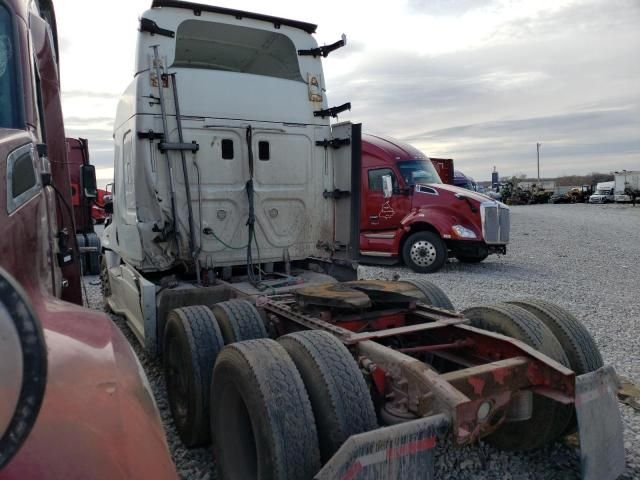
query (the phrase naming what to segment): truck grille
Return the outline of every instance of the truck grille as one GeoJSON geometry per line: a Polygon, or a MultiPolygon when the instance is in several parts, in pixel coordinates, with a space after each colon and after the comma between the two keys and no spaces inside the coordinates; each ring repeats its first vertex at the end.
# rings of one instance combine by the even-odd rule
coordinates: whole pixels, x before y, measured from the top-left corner
{"type": "Polygon", "coordinates": [[[509,242],[510,220],[510,214],[509,209],[506,205],[496,202],[482,202],[481,207],[482,231],[484,239],[487,244],[506,244],[509,242]]]}

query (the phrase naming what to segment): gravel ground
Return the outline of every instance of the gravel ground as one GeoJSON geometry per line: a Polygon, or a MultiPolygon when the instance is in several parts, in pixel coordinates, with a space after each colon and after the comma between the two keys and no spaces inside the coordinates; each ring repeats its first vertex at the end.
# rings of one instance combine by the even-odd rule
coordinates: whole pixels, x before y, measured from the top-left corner
{"type": "MultiPolygon", "coordinates": [[[[621,205],[541,205],[512,208],[512,230],[509,251],[506,256],[492,256],[480,265],[465,265],[451,259],[441,271],[425,277],[444,289],[458,309],[499,301],[536,297],[554,302],[570,310],[589,328],[601,350],[605,363],[612,364],[618,373],[640,383],[640,214],[640,208],[621,205]]],[[[476,480],[484,479],[511,480],[554,479],[565,480],[580,478],[580,462],[577,450],[564,444],[556,444],[535,452],[523,453],[508,453],[497,451],[484,443],[478,447],[456,448],[446,445],[437,449],[437,479],[476,480]]],[[[197,480],[214,479],[212,455],[208,449],[186,449],[179,440],[171,421],[161,367],[145,355],[121,317],[112,316],[135,348],[150,380],[167,433],[167,438],[179,473],[183,479],[197,480]]],[[[640,413],[621,403],[625,434],[627,469],[622,479],[640,479],[640,413]]],[[[360,267],[361,278],[392,278],[395,273],[404,278],[423,277],[403,267],[360,267]]],[[[86,277],[87,292],[91,307],[101,308],[102,302],[97,277],[86,277]]]]}

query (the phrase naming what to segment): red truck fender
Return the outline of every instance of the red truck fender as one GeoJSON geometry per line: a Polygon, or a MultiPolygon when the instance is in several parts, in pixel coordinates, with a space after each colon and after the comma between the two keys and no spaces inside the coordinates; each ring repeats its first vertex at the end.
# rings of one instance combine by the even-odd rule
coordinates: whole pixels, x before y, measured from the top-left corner
{"type": "Polygon", "coordinates": [[[438,206],[431,208],[427,205],[413,210],[401,222],[402,228],[408,233],[412,231],[429,229],[438,233],[440,237],[445,240],[453,238],[451,226],[460,223],[464,223],[464,226],[473,230],[476,234],[478,239],[482,239],[482,232],[474,225],[469,225],[463,219],[459,219],[454,210],[449,208],[445,208],[438,206]]]}

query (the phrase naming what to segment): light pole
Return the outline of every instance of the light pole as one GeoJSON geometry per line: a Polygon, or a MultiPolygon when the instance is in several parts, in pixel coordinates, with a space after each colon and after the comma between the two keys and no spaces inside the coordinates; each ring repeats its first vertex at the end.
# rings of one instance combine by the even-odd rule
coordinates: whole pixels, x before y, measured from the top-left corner
{"type": "Polygon", "coordinates": [[[538,184],[538,188],[540,188],[540,149],[541,143],[537,142],[537,172],[538,184]]]}

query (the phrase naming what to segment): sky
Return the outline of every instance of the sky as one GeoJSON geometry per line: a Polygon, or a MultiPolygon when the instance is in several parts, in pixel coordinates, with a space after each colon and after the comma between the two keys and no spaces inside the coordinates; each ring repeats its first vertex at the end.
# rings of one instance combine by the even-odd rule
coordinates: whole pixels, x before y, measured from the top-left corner
{"type": "MultiPolygon", "coordinates": [[[[320,25],[315,36],[319,44],[330,44],[347,34],[348,44],[323,61],[330,106],[351,101],[353,110],[339,119],[362,123],[364,132],[391,136],[410,143],[432,157],[454,158],[456,168],[480,181],[489,179],[494,165],[502,176],[521,175],[537,177],[536,142],[540,142],[541,177],[640,169],[640,0],[366,0],[308,2],[297,0],[262,2],[255,0],[201,0],[205,3],[306,21],[320,25]]],[[[61,79],[67,136],[88,138],[100,185],[107,183],[113,176],[112,130],[118,98],[132,79],[139,16],[151,5],[151,0],[58,0],[56,4],[61,51],[61,79]]]]}

